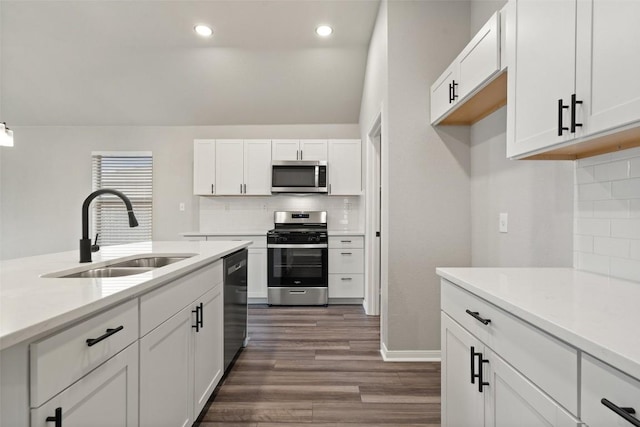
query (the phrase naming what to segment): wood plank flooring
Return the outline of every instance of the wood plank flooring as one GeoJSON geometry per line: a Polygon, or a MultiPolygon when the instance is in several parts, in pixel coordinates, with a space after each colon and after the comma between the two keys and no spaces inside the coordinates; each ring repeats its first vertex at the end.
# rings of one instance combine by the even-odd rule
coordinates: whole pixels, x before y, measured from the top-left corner
{"type": "Polygon", "coordinates": [[[240,354],[231,370],[216,391],[212,399],[196,424],[201,427],[234,426],[243,427],[306,426],[323,427],[356,426],[379,427],[399,426],[432,427],[440,425],[440,363],[417,363],[383,362],[379,352],[379,317],[365,316],[362,306],[298,307],[253,306],[249,307],[249,345],[240,354]]]}

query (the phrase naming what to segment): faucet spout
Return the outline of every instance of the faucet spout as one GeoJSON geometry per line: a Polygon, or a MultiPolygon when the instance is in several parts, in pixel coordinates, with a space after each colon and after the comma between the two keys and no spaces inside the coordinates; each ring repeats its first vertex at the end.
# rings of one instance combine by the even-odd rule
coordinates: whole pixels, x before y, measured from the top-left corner
{"type": "Polygon", "coordinates": [[[92,201],[97,197],[103,194],[112,194],[118,196],[124,203],[126,207],[129,219],[129,226],[134,227],[138,226],[138,222],[134,214],[131,202],[127,196],[118,190],[110,189],[100,189],[91,193],[84,201],[82,207],[82,239],[80,239],[80,262],[83,263],[92,261],[91,254],[91,240],[89,237],[89,207],[92,201]]]}

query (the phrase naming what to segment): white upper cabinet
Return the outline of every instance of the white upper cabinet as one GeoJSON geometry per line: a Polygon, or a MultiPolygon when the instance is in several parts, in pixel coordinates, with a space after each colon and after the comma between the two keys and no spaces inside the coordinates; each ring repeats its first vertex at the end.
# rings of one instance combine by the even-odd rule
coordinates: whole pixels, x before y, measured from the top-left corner
{"type": "Polygon", "coordinates": [[[637,145],[640,130],[636,127],[640,122],[640,81],[637,77],[640,58],[636,53],[640,42],[640,27],[636,24],[640,12],[640,2],[621,0],[513,0],[515,12],[515,34],[509,68],[507,139],[507,156],[513,158],[575,159],[637,145]]]}
{"type": "Polygon", "coordinates": [[[584,127],[584,132],[590,134],[601,132],[613,128],[640,121],[640,80],[638,76],[640,68],[640,2],[625,0],[591,0],[577,2],[577,40],[576,93],[583,104],[579,106],[577,114],[584,127]]]}
{"type": "Polygon", "coordinates": [[[284,140],[272,140],[272,159],[277,161],[292,160],[308,160],[327,161],[327,140],[312,139],[306,140],[295,140],[288,139],[284,140]]]}
{"type": "Polygon", "coordinates": [[[299,160],[299,145],[300,141],[296,139],[296,140],[289,139],[285,140],[277,140],[275,138],[272,142],[272,160],[276,161],[289,160],[299,160]]]}
{"type": "Polygon", "coordinates": [[[504,89],[497,90],[504,85],[504,81],[495,79],[501,68],[501,53],[500,32],[501,12],[496,12],[473,38],[453,62],[434,83],[431,87],[431,121],[432,125],[443,124],[470,124],[491,113],[504,104],[504,89]],[[475,98],[482,91],[484,96],[475,98]],[[495,80],[497,84],[491,85],[495,80]]]}
{"type": "Polygon", "coordinates": [[[218,140],[194,140],[194,194],[199,195],[271,195],[271,140],[252,140],[220,139],[218,140]]]}
{"type": "Polygon", "coordinates": [[[244,145],[242,140],[216,140],[216,165],[215,169],[217,190],[216,188],[216,195],[239,195],[243,194],[244,175],[244,145]]]}
{"type": "Polygon", "coordinates": [[[515,54],[509,67],[508,116],[508,135],[507,156],[511,157],[575,138],[575,133],[570,133],[570,104],[571,96],[574,92],[575,58],[575,14],[576,0],[553,0],[549,1],[527,0],[517,0],[515,7],[515,54]]]}
{"type": "Polygon", "coordinates": [[[328,165],[329,195],[360,195],[362,191],[361,184],[361,141],[358,139],[350,140],[330,140],[328,151],[329,156],[328,165]]]}
{"type": "Polygon", "coordinates": [[[328,147],[327,140],[311,139],[313,140],[300,140],[300,160],[306,160],[327,161],[328,155],[328,147]]]}
{"type": "Polygon", "coordinates": [[[249,195],[271,195],[271,140],[244,140],[244,194],[249,195]]]}
{"type": "Polygon", "coordinates": [[[194,195],[211,195],[215,194],[215,140],[207,139],[198,139],[194,141],[194,162],[193,166],[194,178],[194,195]]]}

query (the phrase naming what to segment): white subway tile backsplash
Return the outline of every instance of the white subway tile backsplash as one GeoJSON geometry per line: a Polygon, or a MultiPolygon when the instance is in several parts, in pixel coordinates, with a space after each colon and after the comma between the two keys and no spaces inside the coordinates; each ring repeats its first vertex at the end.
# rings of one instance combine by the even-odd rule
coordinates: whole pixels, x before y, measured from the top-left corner
{"type": "Polygon", "coordinates": [[[611,198],[611,182],[595,182],[597,183],[585,184],[581,184],[577,185],[578,200],[602,200],[611,198]]]}
{"type": "Polygon", "coordinates": [[[627,239],[623,239],[604,237],[594,237],[593,246],[593,252],[600,255],[628,258],[630,254],[630,241],[627,239]]]}
{"type": "Polygon", "coordinates": [[[599,219],[581,218],[576,219],[576,227],[575,232],[579,235],[602,236],[610,236],[611,224],[610,220],[606,219],[599,219]]]}
{"type": "Polygon", "coordinates": [[[594,237],[592,236],[578,235],[574,235],[574,251],[592,253],[594,249],[594,237]]]}
{"type": "Polygon", "coordinates": [[[593,218],[629,218],[629,200],[611,199],[612,200],[593,201],[593,218]]]}
{"type": "Polygon", "coordinates": [[[625,180],[621,181],[612,182],[611,193],[614,198],[618,198],[622,199],[627,198],[640,198],[640,178],[634,178],[625,180]]]}
{"type": "Polygon", "coordinates": [[[595,166],[588,166],[576,168],[576,183],[579,184],[591,183],[595,181],[595,166]]]}
{"type": "Polygon", "coordinates": [[[618,180],[625,179],[629,177],[629,160],[623,160],[619,161],[592,166],[594,167],[595,173],[595,180],[600,182],[618,180]]]}
{"type": "Polygon", "coordinates": [[[601,255],[585,253],[578,253],[578,262],[577,260],[578,269],[595,273],[609,275],[609,267],[610,257],[601,255]]]}
{"type": "Polygon", "coordinates": [[[610,275],[621,278],[634,281],[640,281],[640,261],[622,258],[618,258],[612,257],[610,260],[610,275]]]}
{"type": "Polygon", "coordinates": [[[640,240],[630,240],[630,258],[638,260],[640,260],[640,240]]]}
{"type": "Polygon", "coordinates": [[[576,169],[574,227],[574,268],[636,281],[640,281],[640,146],[635,148],[579,160],[574,163],[576,169]]]}
{"type": "Polygon", "coordinates": [[[640,219],[615,219],[611,221],[611,237],[614,237],[630,239],[640,239],[640,219]]]}

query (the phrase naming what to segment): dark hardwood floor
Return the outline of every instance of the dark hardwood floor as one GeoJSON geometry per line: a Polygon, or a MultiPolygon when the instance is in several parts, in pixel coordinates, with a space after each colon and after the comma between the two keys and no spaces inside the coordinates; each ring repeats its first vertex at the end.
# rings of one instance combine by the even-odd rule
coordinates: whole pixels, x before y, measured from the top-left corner
{"type": "Polygon", "coordinates": [[[230,372],[218,388],[200,420],[199,427],[229,426],[250,427],[297,426],[307,425],[329,427],[354,426],[440,426],[440,363],[384,363],[379,352],[379,317],[365,316],[362,306],[298,307],[249,306],[249,345],[240,354],[230,372]]]}

